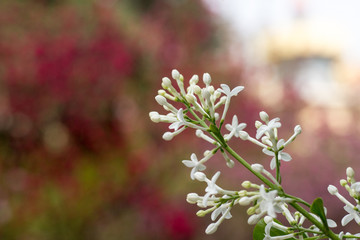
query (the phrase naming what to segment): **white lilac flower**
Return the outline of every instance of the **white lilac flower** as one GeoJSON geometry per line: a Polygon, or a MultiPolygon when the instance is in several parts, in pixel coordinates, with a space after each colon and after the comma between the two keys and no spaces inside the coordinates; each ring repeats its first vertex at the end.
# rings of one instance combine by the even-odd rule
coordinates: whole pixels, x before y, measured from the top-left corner
{"type": "Polygon", "coordinates": [[[360,182],[354,182],[356,183],[352,183],[350,187],[351,189],[352,190],[353,190],[356,195],[359,196],[360,194],[360,182]]]}
{"type": "Polygon", "coordinates": [[[221,118],[221,122],[222,121],[224,120],[229,107],[231,97],[236,96],[237,96],[238,93],[244,89],[244,87],[242,86],[238,86],[236,87],[232,90],[231,91],[229,86],[225,84],[221,84],[221,90],[219,87],[218,91],[225,94],[227,96],[224,109],[223,114],[221,118]]]}
{"type": "Polygon", "coordinates": [[[238,86],[233,89],[234,90],[230,90],[230,87],[226,84],[221,84],[221,89],[218,89],[219,91],[223,93],[229,98],[234,97],[232,96],[237,96],[238,93],[244,89],[244,87],[242,86],[238,86]]]}
{"type": "Polygon", "coordinates": [[[261,185],[259,191],[260,198],[258,200],[260,212],[260,214],[266,213],[267,215],[271,217],[276,218],[276,212],[280,212],[277,206],[277,202],[276,200],[277,194],[277,190],[273,190],[269,192],[266,192],[265,189],[264,185],[261,185]]]}
{"type": "Polygon", "coordinates": [[[226,211],[230,208],[231,209],[230,203],[226,204],[223,204],[221,205],[212,212],[211,217],[212,221],[215,221],[217,217],[221,214],[222,214],[222,217],[223,215],[225,219],[229,219],[233,217],[232,216],[230,212],[231,211],[226,211]]]}
{"type": "Polygon", "coordinates": [[[182,126],[187,126],[188,124],[188,122],[184,119],[183,110],[184,109],[180,108],[177,113],[177,119],[179,120],[173,123],[169,126],[169,129],[174,129],[176,131],[178,129],[182,126]]]}
{"type": "Polygon", "coordinates": [[[192,168],[190,175],[191,179],[194,180],[195,178],[194,174],[199,171],[202,171],[206,169],[206,166],[199,162],[195,153],[192,153],[190,159],[192,160],[183,160],[182,163],[186,166],[190,168],[192,168]]]}
{"type": "MultiPolygon", "coordinates": [[[[344,226],[350,222],[351,220],[355,220],[357,224],[360,224],[360,219],[359,212],[353,208],[352,208],[347,205],[345,207],[344,205],[344,210],[349,213],[348,214],[342,218],[341,222],[342,224],[342,226],[344,226]]],[[[356,207],[360,207],[359,205],[356,207]]]]}
{"type": "MultiPolygon", "coordinates": [[[[267,155],[271,156],[273,157],[270,163],[270,168],[275,170],[276,164],[275,152],[269,150],[265,148],[261,151],[267,155]]],[[[280,160],[288,162],[289,161],[292,159],[290,155],[287,153],[283,152],[283,150],[279,150],[281,151],[278,151],[278,158],[279,162],[280,160]]],[[[280,149],[284,144],[284,140],[282,139],[280,140],[279,140],[277,144],[277,148],[275,149],[280,149]]]]}
{"type": "Polygon", "coordinates": [[[258,139],[262,136],[267,132],[271,135],[271,131],[276,128],[280,128],[281,127],[280,118],[276,118],[271,120],[265,125],[264,124],[258,127],[256,137],[258,139]]]}
{"type": "Polygon", "coordinates": [[[232,138],[232,136],[239,137],[240,137],[240,133],[246,126],[246,124],[244,123],[240,123],[239,125],[238,119],[236,115],[234,115],[231,124],[226,124],[225,126],[228,131],[230,131],[230,133],[225,136],[226,140],[228,140],[232,138]]]}
{"type": "Polygon", "coordinates": [[[228,204],[224,204],[219,207],[213,211],[211,215],[211,219],[214,221],[218,216],[221,212],[222,216],[216,221],[218,222],[212,223],[210,224],[205,231],[207,235],[208,234],[211,234],[215,232],[220,224],[226,219],[229,219],[233,216],[230,214],[231,206],[229,202],[228,204]]]}
{"type": "Polygon", "coordinates": [[[206,130],[205,128],[198,126],[185,120],[182,107],[177,112],[177,119],[178,121],[173,122],[169,127],[169,129],[174,129],[174,131],[177,131],[181,126],[185,126],[193,128],[206,130]]]}
{"type": "Polygon", "coordinates": [[[210,196],[212,196],[218,194],[218,188],[219,188],[215,183],[220,175],[220,171],[219,171],[215,173],[211,180],[210,180],[206,178],[205,180],[208,185],[205,190],[206,193],[203,198],[203,205],[206,206],[207,206],[207,202],[210,196]]]}

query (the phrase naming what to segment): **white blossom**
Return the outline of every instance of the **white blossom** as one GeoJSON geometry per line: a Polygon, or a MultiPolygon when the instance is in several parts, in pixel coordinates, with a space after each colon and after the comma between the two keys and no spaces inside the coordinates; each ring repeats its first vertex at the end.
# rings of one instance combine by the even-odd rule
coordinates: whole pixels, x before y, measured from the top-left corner
{"type": "Polygon", "coordinates": [[[232,136],[239,137],[240,137],[240,132],[244,132],[242,131],[246,126],[246,124],[244,123],[240,123],[239,125],[238,119],[236,115],[234,115],[231,124],[226,124],[225,126],[228,131],[230,131],[231,132],[227,135],[225,135],[226,140],[232,139],[231,138],[232,136]]]}
{"type": "MultiPolygon", "coordinates": [[[[347,225],[351,220],[355,220],[357,224],[360,224],[360,219],[359,212],[353,208],[346,205],[345,207],[344,205],[344,210],[349,213],[343,217],[341,221],[342,225],[343,226],[347,225]]],[[[356,207],[360,207],[359,205],[356,207]]]]}
{"type": "Polygon", "coordinates": [[[279,128],[281,127],[280,118],[276,118],[271,120],[265,125],[264,124],[258,127],[256,137],[258,139],[262,136],[267,132],[271,135],[271,131],[275,128],[279,128]]]}
{"type": "Polygon", "coordinates": [[[229,98],[234,97],[232,96],[237,96],[238,93],[244,89],[244,87],[242,86],[238,86],[233,89],[234,90],[230,90],[230,87],[226,84],[221,84],[221,89],[218,89],[219,91],[223,93],[229,98]]]}
{"type": "Polygon", "coordinates": [[[231,91],[229,86],[225,84],[221,84],[221,89],[217,89],[222,93],[223,93],[227,96],[226,100],[225,105],[221,119],[221,121],[223,121],[225,117],[228,110],[231,98],[231,97],[236,96],[239,92],[243,90],[245,88],[242,86],[238,86],[236,87],[232,90],[231,91]]]}
{"type": "Polygon", "coordinates": [[[206,166],[199,162],[195,153],[192,153],[190,159],[192,160],[183,160],[182,163],[186,166],[190,168],[192,168],[190,175],[191,179],[194,180],[195,178],[194,174],[199,171],[202,171],[206,169],[206,166]]]}
{"type": "MultiPolygon", "coordinates": [[[[275,152],[269,150],[265,148],[261,151],[267,155],[272,156],[274,156],[273,157],[270,163],[270,168],[275,170],[276,164],[275,152]]],[[[287,161],[285,162],[291,161],[292,157],[287,153],[283,152],[283,150],[279,150],[281,151],[278,151],[278,160],[287,161]]],[[[277,145],[277,149],[279,149],[283,146],[284,142],[284,140],[282,139],[278,141],[277,145]]]]}
{"type": "Polygon", "coordinates": [[[218,187],[215,183],[220,175],[220,171],[219,171],[215,173],[211,180],[210,180],[206,178],[205,180],[208,185],[205,190],[206,194],[204,196],[203,201],[203,205],[206,206],[207,206],[207,202],[210,196],[212,196],[218,194],[218,187]]]}
{"type": "Polygon", "coordinates": [[[227,210],[232,207],[230,207],[230,203],[226,204],[223,204],[214,210],[211,215],[211,218],[214,222],[216,218],[221,214],[223,215],[225,219],[229,219],[233,217],[232,216],[229,210],[228,212],[227,210]]]}
{"type": "Polygon", "coordinates": [[[259,207],[261,213],[265,213],[269,216],[275,218],[276,218],[276,212],[280,212],[277,206],[276,206],[278,202],[276,200],[277,194],[277,190],[273,190],[269,192],[266,192],[264,186],[265,185],[261,185],[259,190],[260,198],[258,199],[259,207]]]}

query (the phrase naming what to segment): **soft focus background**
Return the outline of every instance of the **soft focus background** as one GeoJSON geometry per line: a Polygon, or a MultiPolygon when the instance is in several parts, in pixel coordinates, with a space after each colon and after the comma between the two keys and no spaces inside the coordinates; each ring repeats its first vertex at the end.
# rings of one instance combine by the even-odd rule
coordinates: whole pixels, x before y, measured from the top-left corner
{"type": "MultiPolygon", "coordinates": [[[[241,121],[248,124],[248,133],[255,134],[254,123],[260,110],[265,110],[273,117],[281,117],[283,124],[280,133],[285,139],[290,136],[296,124],[302,124],[303,132],[287,151],[293,156],[293,161],[283,165],[285,189],[310,201],[319,195],[323,197],[330,217],[339,221],[344,214],[342,207],[326,190],[328,184],[338,185],[339,178],[345,178],[345,168],[350,165],[359,170],[360,128],[359,90],[360,84],[359,64],[356,59],[358,49],[352,44],[359,34],[355,27],[345,34],[347,22],[340,20],[342,16],[353,16],[352,22],[356,22],[357,14],[319,14],[330,9],[341,9],[328,2],[315,8],[307,1],[273,1],[186,0],[0,0],[0,240],[36,240],[195,239],[251,239],[252,227],[247,225],[246,208],[239,207],[232,210],[234,218],[225,222],[214,235],[206,236],[204,230],[210,222],[210,217],[198,218],[195,214],[198,208],[185,202],[187,192],[203,193],[205,186],[189,179],[189,172],[180,161],[188,158],[192,152],[200,154],[209,147],[196,139],[190,130],[170,142],[163,141],[161,137],[167,126],[150,122],[148,112],[152,110],[163,111],[153,100],[163,76],[170,76],[172,68],[176,68],[188,79],[194,74],[211,73],[215,86],[224,82],[232,87],[243,85],[246,89],[233,102],[230,113],[236,113],[241,121]]],[[[237,188],[244,179],[254,179],[237,164],[232,170],[226,168],[220,155],[208,164],[209,175],[222,168],[219,184],[225,188],[237,188]]],[[[259,162],[268,167],[269,160],[259,149],[246,143],[234,140],[230,143],[249,162],[259,162]]],[[[360,6],[352,1],[345,1],[340,4],[354,10],[360,6]]],[[[357,231],[355,225],[349,224],[348,230],[357,231]]]]}

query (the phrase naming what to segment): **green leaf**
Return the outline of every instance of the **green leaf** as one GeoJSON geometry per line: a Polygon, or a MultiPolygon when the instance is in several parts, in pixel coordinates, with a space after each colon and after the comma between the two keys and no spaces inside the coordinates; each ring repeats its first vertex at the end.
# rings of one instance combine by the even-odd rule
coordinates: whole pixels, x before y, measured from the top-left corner
{"type": "Polygon", "coordinates": [[[322,198],[316,198],[313,202],[310,208],[311,213],[313,213],[320,217],[321,220],[326,229],[329,230],[329,228],[327,222],[326,215],[324,211],[324,208],[322,198]]]}
{"type": "MultiPolygon", "coordinates": [[[[253,232],[253,239],[256,240],[263,240],[265,236],[265,230],[266,224],[262,218],[256,225],[253,232]]],[[[270,229],[270,232],[271,236],[278,236],[287,235],[288,233],[281,230],[277,229],[273,227],[273,228],[270,229]]],[[[278,220],[274,219],[274,221],[280,224],[281,224],[278,220]]],[[[290,240],[295,240],[294,238],[290,238],[290,240]]]]}

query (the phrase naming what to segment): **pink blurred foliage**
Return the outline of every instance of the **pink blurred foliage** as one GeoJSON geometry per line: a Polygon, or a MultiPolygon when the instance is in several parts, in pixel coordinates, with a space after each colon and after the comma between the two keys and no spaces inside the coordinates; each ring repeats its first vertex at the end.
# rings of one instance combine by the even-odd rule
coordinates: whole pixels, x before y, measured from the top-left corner
{"type": "MultiPolygon", "coordinates": [[[[162,154],[155,150],[165,146],[160,137],[158,142],[148,139],[160,130],[149,126],[147,113],[153,105],[153,90],[158,88],[161,77],[177,66],[181,67],[186,75],[216,64],[212,58],[216,41],[215,28],[209,19],[210,15],[199,1],[177,5],[162,0],[154,1],[144,10],[132,9],[133,2],[91,1],[79,5],[70,0],[62,3],[54,1],[5,1],[0,4],[0,174],[0,200],[8,203],[0,206],[0,239],[118,239],[127,234],[134,239],[193,239],[197,231],[185,206],[185,201],[170,203],[164,194],[158,179],[149,180],[154,164],[164,171],[162,154]],[[180,14],[176,8],[180,6],[184,10],[192,11],[191,17],[180,14]],[[128,228],[115,223],[133,219],[128,228]],[[130,24],[128,18],[137,20],[130,24]]],[[[227,75],[222,69],[219,74],[227,75]]]]}

